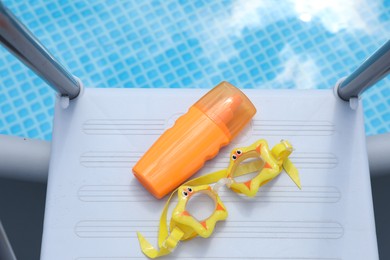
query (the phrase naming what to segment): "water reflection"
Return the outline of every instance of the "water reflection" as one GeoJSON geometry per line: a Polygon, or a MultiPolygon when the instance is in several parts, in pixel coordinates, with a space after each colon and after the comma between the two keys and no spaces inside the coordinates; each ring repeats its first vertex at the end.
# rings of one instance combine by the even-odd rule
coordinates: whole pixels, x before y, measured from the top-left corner
{"type": "MultiPolygon", "coordinates": [[[[244,50],[250,54],[244,55],[240,48],[240,42],[253,35],[258,36],[254,44],[259,44],[266,50],[259,50],[266,54],[265,60],[273,58],[279,60],[278,64],[270,64],[272,73],[259,72],[261,77],[256,80],[257,87],[266,88],[318,88],[329,87],[329,75],[343,76],[362,61],[362,57],[353,57],[350,48],[351,42],[358,41],[365,36],[375,37],[378,42],[385,41],[390,32],[390,26],[380,21],[380,17],[383,6],[382,0],[324,0],[320,1],[304,0],[293,0],[279,1],[267,0],[259,1],[235,0],[227,7],[230,11],[215,15],[204,31],[195,32],[192,36],[198,39],[204,55],[211,58],[214,64],[237,63],[249,56],[256,56],[256,51],[244,50]],[[284,28],[289,24],[296,24],[293,31],[284,28]],[[324,52],[337,53],[334,57],[328,55],[324,52]],[[337,72],[332,74],[328,71],[341,69],[337,72]],[[279,41],[279,47],[274,46],[279,41]],[[322,76],[321,71],[326,71],[322,76]],[[272,49],[272,53],[266,51],[272,49]],[[327,60],[324,63],[324,55],[327,60]],[[344,56],[349,54],[350,58],[344,56]]],[[[367,55],[373,50],[369,50],[367,55]]],[[[257,60],[257,64],[262,63],[257,60]]],[[[333,79],[334,83],[338,79],[333,79]]]]}

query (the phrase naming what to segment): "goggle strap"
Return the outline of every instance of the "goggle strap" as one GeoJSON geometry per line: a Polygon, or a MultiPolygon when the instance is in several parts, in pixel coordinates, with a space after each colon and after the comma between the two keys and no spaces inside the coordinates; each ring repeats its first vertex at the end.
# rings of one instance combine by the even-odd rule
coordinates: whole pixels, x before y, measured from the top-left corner
{"type": "Polygon", "coordinates": [[[227,169],[224,169],[198,177],[187,182],[182,185],[191,186],[205,185],[215,183],[219,181],[221,179],[226,177],[227,175],[227,169]]]}
{"type": "Polygon", "coordinates": [[[167,201],[165,205],[161,214],[159,226],[158,243],[158,244],[160,248],[162,247],[165,240],[167,239],[168,235],[168,234],[167,215],[170,202],[174,195],[176,194],[177,190],[176,188],[176,190],[172,192],[167,201]]]}
{"type": "Polygon", "coordinates": [[[300,190],[301,189],[301,185],[299,175],[299,173],[297,169],[294,164],[293,164],[289,158],[286,158],[283,163],[283,167],[286,172],[288,175],[297,186],[300,190]]]}
{"type": "MultiPolygon", "coordinates": [[[[205,185],[215,183],[219,181],[219,180],[227,177],[227,169],[223,169],[218,171],[192,179],[182,185],[188,186],[192,186],[205,185]]],[[[238,177],[255,171],[260,171],[259,167],[258,166],[259,162],[257,161],[251,161],[253,162],[238,165],[236,169],[235,170],[234,177],[238,177]]]]}

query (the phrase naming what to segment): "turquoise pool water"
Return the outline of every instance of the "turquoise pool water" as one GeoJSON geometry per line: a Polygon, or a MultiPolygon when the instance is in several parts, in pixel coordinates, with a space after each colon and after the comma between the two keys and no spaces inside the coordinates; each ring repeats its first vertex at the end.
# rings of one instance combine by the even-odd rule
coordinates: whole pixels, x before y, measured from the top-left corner
{"type": "MultiPolygon", "coordinates": [[[[241,88],[296,89],[319,89],[332,88],[339,78],[347,75],[377,48],[390,38],[390,0],[317,0],[287,0],[283,1],[269,0],[254,1],[238,0],[209,1],[203,0],[155,1],[113,1],[45,0],[25,1],[8,0],[4,2],[14,13],[71,72],[82,80],[86,87],[115,88],[211,88],[224,79],[241,88]]],[[[53,115],[54,93],[49,87],[8,52],[0,48],[0,133],[50,140],[53,115]]],[[[390,132],[390,79],[385,79],[363,95],[367,135],[390,132]]]]}

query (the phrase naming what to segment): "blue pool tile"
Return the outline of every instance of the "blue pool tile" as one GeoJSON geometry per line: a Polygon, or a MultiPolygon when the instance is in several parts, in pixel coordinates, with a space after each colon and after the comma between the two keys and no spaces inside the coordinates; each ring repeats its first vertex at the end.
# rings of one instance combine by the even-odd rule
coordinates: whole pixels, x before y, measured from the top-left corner
{"type": "MultiPolygon", "coordinates": [[[[245,15],[246,9],[236,1],[171,0],[163,1],[129,1],[99,0],[90,2],[61,0],[35,1],[31,2],[4,0],[6,4],[71,72],[83,79],[85,85],[95,87],[116,87],[187,88],[196,87],[209,88],[223,80],[228,80],[242,88],[269,86],[280,73],[292,66],[314,75],[314,81],[307,87],[320,89],[332,87],[339,78],[351,72],[374,50],[386,40],[384,36],[390,34],[390,0],[383,1],[379,11],[369,4],[361,5],[374,9],[358,11],[365,17],[363,22],[370,31],[350,25],[337,24],[337,16],[330,25],[317,14],[309,21],[302,21],[289,5],[280,4],[268,11],[254,9],[245,15]],[[314,64],[312,70],[307,71],[307,64],[314,64]],[[337,29],[334,25],[339,25],[341,29],[337,29]]],[[[47,85],[5,50],[0,50],[0,109],[7,111],[0,116],[0,132],[44,139],[51,139],[54,94],[47,85]]],[[[390,90],[388,78],[363,95],[367,135],[389,131],[390,90]]],[[[281,84],[271,84],[275,88],[296,88],[292,78],[281,84]]]]}

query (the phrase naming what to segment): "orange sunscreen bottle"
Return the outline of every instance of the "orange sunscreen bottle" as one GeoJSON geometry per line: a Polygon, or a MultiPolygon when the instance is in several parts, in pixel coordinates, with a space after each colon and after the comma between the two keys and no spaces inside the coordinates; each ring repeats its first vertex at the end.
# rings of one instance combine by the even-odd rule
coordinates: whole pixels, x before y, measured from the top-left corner
{"type": "Polygon", "coordinates": [[[247,124],[256,113],[256,109],[249,99],[237,88],[227,82],[222,82],[206,94],[191,107],[188,112],[177,119],[173,127],[165,131],[136,164],[133,168],[133,172],[135,176],[144,186],[149,191],[157,198],[161,198],[172,191],[195,173],[204,165],[205,161],[210,159],[217,155],[220,148],[228,144],[247,124]]]}

